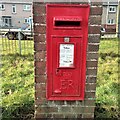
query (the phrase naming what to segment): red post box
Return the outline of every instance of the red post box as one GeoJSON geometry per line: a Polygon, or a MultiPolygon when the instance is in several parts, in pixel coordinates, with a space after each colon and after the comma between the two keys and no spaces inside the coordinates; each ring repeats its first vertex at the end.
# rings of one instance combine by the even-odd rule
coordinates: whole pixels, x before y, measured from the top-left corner
{"type": "Polygon", "coordinates": [[[46,16],[47,21],[47,25],[46,29],[47,35],[47,99],[50,100],[83,100],[84,98],[84,93],[86,74],[86,53],[88,34],[88,25],[89,9],[90,9],[89,5],[72,5],[52,4],[47,4],[46,8],[47,12],[47,18],[46,16]]]}

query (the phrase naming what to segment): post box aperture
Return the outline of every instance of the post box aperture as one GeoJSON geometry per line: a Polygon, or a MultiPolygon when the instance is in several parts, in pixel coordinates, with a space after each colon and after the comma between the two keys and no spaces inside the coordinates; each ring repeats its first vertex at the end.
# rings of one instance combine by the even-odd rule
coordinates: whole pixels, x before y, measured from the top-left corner
{"type": "Polygon", "coordinates": [[[86,53],[88,34],[88,25],[89,9],[89,5],[72,5],[52,4],[47,4],[46,9],[47,7],[47,18],[46,16],[47,21],[47,25],[46,29],[47,35],[47,83],[47,99],[50,100],[83,100],[84,98],[84,93],[86,74],[86,53]]]}
{"type": "Polygon", "coordinates": [[[75,27],[80,28],[81,18],[76,16],[64,16],[60,17],[62,16],[56,16],[58,17],[54,17],[54,26],[57,28],[62,27],[63,28],[67,28],[68,26],[68,30],[70,27],[75,27]]]}

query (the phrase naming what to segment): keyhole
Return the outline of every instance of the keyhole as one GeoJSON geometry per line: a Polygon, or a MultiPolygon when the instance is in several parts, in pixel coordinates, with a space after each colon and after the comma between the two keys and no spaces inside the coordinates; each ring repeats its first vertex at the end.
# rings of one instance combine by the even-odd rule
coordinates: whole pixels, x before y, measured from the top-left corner
{"type": "Polygon", "coordinates": [[[56,75],[60,74],[59,73],[59,69],[56,69],[56,75]]]}
{"type": "Polygon", "coordinates": [[[56,69],[56,73],[60,72],[59,71],[59,69],[56,69]]]}
{"type": "Polygon", "coordinates": [[[57,76],[61,76],[62,74],[61,70],[57,69],[56,70],[56,74],[57,76]]]}

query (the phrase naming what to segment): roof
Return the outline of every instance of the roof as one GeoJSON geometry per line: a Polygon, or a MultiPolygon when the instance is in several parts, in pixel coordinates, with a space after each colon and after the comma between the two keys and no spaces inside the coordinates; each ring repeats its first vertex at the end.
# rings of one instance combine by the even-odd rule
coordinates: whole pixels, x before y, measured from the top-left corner
{"type": "MultiPolygon", "coordinates": [[[[35,1],[39,1],[39,2],[43,0],[0,0],[0,3],[31,3],[35,1]]],[[[118,5],[120,0],[87,0],[92,2],[101,2],[102,1],[103,2],[103,5],[118,5]]],[[[43,1],[44,1],[44,0],[43,1]]],[[[83,0],[84,1],[84,0],[83,0]]]]}
{"type": "Polygon", "coordinates": [[[0,0],[0,3],[32,3],[33,0],[0,0]]]}
{"type": "Polygon", "coordinates": [[[119,1],[117,0],[102,0],[104,6],[105,5],[118,5],[119,3],[119,1]]]}

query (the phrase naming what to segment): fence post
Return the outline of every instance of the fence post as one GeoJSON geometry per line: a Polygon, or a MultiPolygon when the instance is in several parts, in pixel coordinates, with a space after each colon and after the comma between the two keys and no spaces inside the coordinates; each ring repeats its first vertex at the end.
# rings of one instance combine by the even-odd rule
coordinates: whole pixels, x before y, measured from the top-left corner
{"type": "Polygon", "coordinates": [[[21,38],[20,34],[21,34],[19,30],[18,35],[19,44],[18,42],[19,46],[19,53],[21,56],[21,38]]]}

